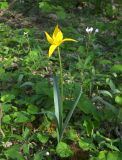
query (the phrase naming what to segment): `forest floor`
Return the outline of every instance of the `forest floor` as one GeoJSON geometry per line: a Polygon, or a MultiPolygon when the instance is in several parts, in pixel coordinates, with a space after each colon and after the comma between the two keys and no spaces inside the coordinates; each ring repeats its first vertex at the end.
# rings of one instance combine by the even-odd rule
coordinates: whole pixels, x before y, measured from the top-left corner
{"type": "Polygon", "coordinates": [[[2,109],[2,129],[4,132],[3,137],[0,135],[0,159],[3,160],[7,159],[8,160],[38,160],[42,159],[53,160],[63,159],[80,160],[82,156],[82,160],[113,160],[122,160],[122,129],[121,125],[122,121],[122,82],[122,51],[121,44],[122,40],[121,25],[122,27],[121,15],[112,17],[101,14],[94,14],[89,12],[85,14],[80,7],[68,11],[70,12],[61,13],[62,16],[52,13],[42,13],[42,12],[34,14],[23,14],[12,10],[0,11],[0,63],[0,75],[1,73],[0,82],[1,97],[0,97],[2,109]],[[54,72],[59,76],[59,67],[58,58],[56,53],[54,53],[50,60],[47,55],[49,45],[46,41],[44,30],[51,34],[57,23],[64,34],[64,37],[70,37],[79,41],[76,43],[66,43],[61,46],[61,52],[63,66],[65,99],[64,106],[65,111],[64,116],[66,117],[72,104],[78,95],[80,88],[82,85],[83,93],[75,111],[67,128],[62,142],[57,145],[56,130],[56,125],[53,118],[49,114],[40,115],[40,112],[48,111],[53,112],[53,108],[54,104],[53,99],[52,73],[54,72]],[[93,31],[89,33],[85,29],[93,27],[93,31]]]}

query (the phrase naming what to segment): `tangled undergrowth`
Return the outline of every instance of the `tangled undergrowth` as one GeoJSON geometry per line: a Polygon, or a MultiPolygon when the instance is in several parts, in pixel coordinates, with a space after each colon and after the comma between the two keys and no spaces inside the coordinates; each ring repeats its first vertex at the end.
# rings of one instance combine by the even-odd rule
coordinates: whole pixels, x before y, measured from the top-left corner
{"type": "Polygon", "coordinates": [[[20,22],[15,15],[13,23],[12,19],[9,14],[9,22],[6,14],[2,19],[0,25],[0,89],[1,93],[0,100],[0,159],[3,160],[7,159],[8,160],[41,160],[64,159],[81,160],[122,160],[122,85],[121,81],[122,77],[122,51],[121,46],[122,38],[122,34],[120,30],[121,22],[119,18],[116,18],[111,20],[105,16],[86,15],[79,11],[78,10],[79,16],[75,10],[71,13],[66,13],[68,18],[59,20],[53,15],[44,16],[44,12],[39,23],[26,20],[26,25],[21,24],[23,16],[20,18],[20,22]],[[52,32],[54,27],[58,22],[65,37],[71,37],[77,40],[77,43],[65,43],[61,45],[61,52],[63,72],[63,88],[64,92],[63,99],[63,106],[65,111],[63,114],[64,121],[66,116],[69,112],[77,97],[81,87],[82,87],[82,94],[70,120],[67,128],[65,128],[63,139],[57,144],[57,134],[56,130],[57,126],[56,122],[52,114],[54,112],[53,89],[53,72],[59,77],[60,73],[59,67],[58,56],[56,51],[50,59],[48,57],[48,49],[49,45],[46,41],[44,31],[52,32]]]}

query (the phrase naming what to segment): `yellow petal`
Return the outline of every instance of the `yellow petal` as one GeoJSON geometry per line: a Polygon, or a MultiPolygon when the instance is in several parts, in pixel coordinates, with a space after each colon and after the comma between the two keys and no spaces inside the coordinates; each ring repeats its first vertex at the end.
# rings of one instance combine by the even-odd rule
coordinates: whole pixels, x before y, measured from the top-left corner
{"type": "Polygon", "coordinates": [[[55,41],[59,43],[60,44],[63,39],[63,35],[61,31],[59,29],[59,31],[56,36],[54,40],[55,41]]]}
{"type": "Polygon", "coordinates": [[[49,57],[53,54],[54,50],[59,46],[57,45],[51,45],[49,49],[48,55],[49,57]]]}
{"type": "Polygon", "coordinates": [[[53,37],[54,39],[59,31],[58,24],[57,24],[54,30],[52,38],[53,37]]]}
{"type": "Polygon", "coordinates": [[[59,25],[56,25],[53,35],[53,39],[56,41],[62,41],[63,37],[63,35],[61,31],[58,26],[59,25]]]}
{"type": "Polygon", "coordinates": [[[66,38],[62,40],[62,42],[69,41],[71,41],[78,42],[78,41],[70,38],[66,38]]]}
{"type": "Polygon", "coordinates": [[[45,32],[46,37],[48,42],[51,44],[53,44],[53,40],[47,32],[45,32]]]}

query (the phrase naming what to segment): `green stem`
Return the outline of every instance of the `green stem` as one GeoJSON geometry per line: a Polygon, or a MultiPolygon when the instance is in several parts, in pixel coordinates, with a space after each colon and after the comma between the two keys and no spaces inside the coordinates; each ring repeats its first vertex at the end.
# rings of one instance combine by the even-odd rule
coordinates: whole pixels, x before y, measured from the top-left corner
{"type": "MultiPolygon", "coordinates": [[[[58,48],[59,61],[60,65],[60,78],[61,92],[61,114],[60,112],[61,116],[60,115],[61,119],[61,122],[62,120],[61,125],[61,127],[60,125],[62,131],[63,121],[63,98],[64,100],[63,93],[63,71],[61,58],[59,46],[58,48]]],[[[60,137],[59,138],[60,140],[60,137]]]]}
{"type": "Polygon", "coordinates": [[[58,46],[58,53],[59,57],[60,69],[60,77],[61,91],[61,99],[63,103],[63,74],[62,63],[60,54],[60,50],[58,46]]]}
{"type": "Polygon", "coordinates": [[[1,125],[2,121],[1,123],[3,114],[2,112],[2,108],[0,106],[0,132],[2,135],[4,139],[5,137],[5,135],[2,129],[2,123],[1,125]]]}
{"type": "Polygon", "coordinates": [[[88,32],[88,42],[86,42],[86,53],[88,57],[88,54],[91,42],[91,36],[88,32]]]}

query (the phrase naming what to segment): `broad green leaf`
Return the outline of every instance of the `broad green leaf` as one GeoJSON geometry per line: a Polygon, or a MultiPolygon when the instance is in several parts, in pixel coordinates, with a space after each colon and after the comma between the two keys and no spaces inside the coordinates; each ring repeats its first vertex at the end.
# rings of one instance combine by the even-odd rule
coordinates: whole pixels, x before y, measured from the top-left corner
{"type": "Polygon", "coordinates": [[[116,96],[115,98],[115,102],[120,105],[122,105],[122,96],[116,96]]]}
{"type": "Polygon", "coordinates": [[[87,114],[91,114],[95,117],[94,118],[98,119],[98,114],[96,108],[93,104],[92,101],[89,100],[87,96],[83,95],[82,95],[78,104],[79,109],[85,113],[87,114]]]}
{"type": "Polygon", "coordinates": [[[0,9],[7,9],[8,7],[8,2],[0,2],[0,9]]]}
{"type": "Polygon", "coordinates": [[[107,151],[101,151],[100,153],[99,151],[98,160],[107,160],[106,157],[106,155],[107,151]]]}
{"type": "Polygon", "coordinates": [[[24,158],[20,152],[20,146],[19,145],[15,145],[11,147],[4,152],[7,158],[7,159],[20,160],[24,160],[24,158]]]}
{"type": "Polygon", "coordinates": [[[9,124],[10,124],[11,118],[9,115],[4,115],[2,119],[2,122],[9,124]]]}
{"type": "Polygon", "coordinates": [[[29,154],[29,144],[26,144],[26,143],[22,145],[22,149],[24,153],[25,154],[29,154]]]}
{"type": "Polygon", "coordinates": [[[119,152],[108,152],[107,156],[107,160],[119,160],[119,152]]]}
{"type": "Polygon", "coordinates": [[[11,110],[12,106],[11,104],[2,104],[1,106],[3,111],[5,112],[9,112],[11,110]]]}
{"type": "Polygon", "coordinates": [[[59,156],[62,158],[71,157],[73,155],[73,151],[71,150],[70,146],[63,142],[59,142],[56,148],[56,152],[58,155],[59,156]]]}
{"type": "Polygon", "coordinates": [[[79,138],[77,133],[76,130],[75,130],[71,128],[72,129],[70,129],[66,132],[67,138],[73,141],[77,141],[79,138]]]}
{"type": "Polygon", "coordinates": [[[122,72],[122,64],[117,64],[113,66],[111,70],[115,72],[122,72]]]}
{"type": "Polygon", "coordinates": [[[16,117],[14,121],[17,123],[23,123],[32,121],[31,118],[31,116],[26,112],[22,111],[20,112],[15,112],[15,115],[16,117]]]}
{"type": "Polygon", "coordinates": [[[94,106],[90,100],[84,95],[82,95],[80,101],[79,100],[79,105],[78,105],[81,111],[82,111],[87,114],[91,114],[95,112],[96,112],[95,106],[94,106]]]}
{"type": "Polygon", "coordinates": [[[99,154],[97,158],[99,159],[97,160],[122,160],[121,157],[122,159],[121,155],[122,156],[121,152],[114,151],[110,152],[109,150],[109,152],[104,150],[104,151],[99,152],[99,154]]]}
{"type": "Polygon", "coordinates": [[[88,140],[86,139],[80,139],[79,142],[79,147],[85,151],[92,150],[96,149],[95,148],[94,144],[88,140]]]}
{"type": "Polygon", "coordinates": [[[27,112],[31,114],[35,114],[38,113],[38,107],[34,105],[31,104],[29,105],[28,106],[27,112]]]}
{"type": "Polygon", "coordinates": [[[14,98],[15,100],[15,95],[14,95],[10,93],[3,93],[1,97],[1,101],[4,102],[11,102],[14,98]]]}
{"type": "Polygon", "coordinates": [[[37,136],[37,137],[40,142],[45,144],[45,142],[46,144],[49,138],[47,135],[38,133],[37,136]]]}

